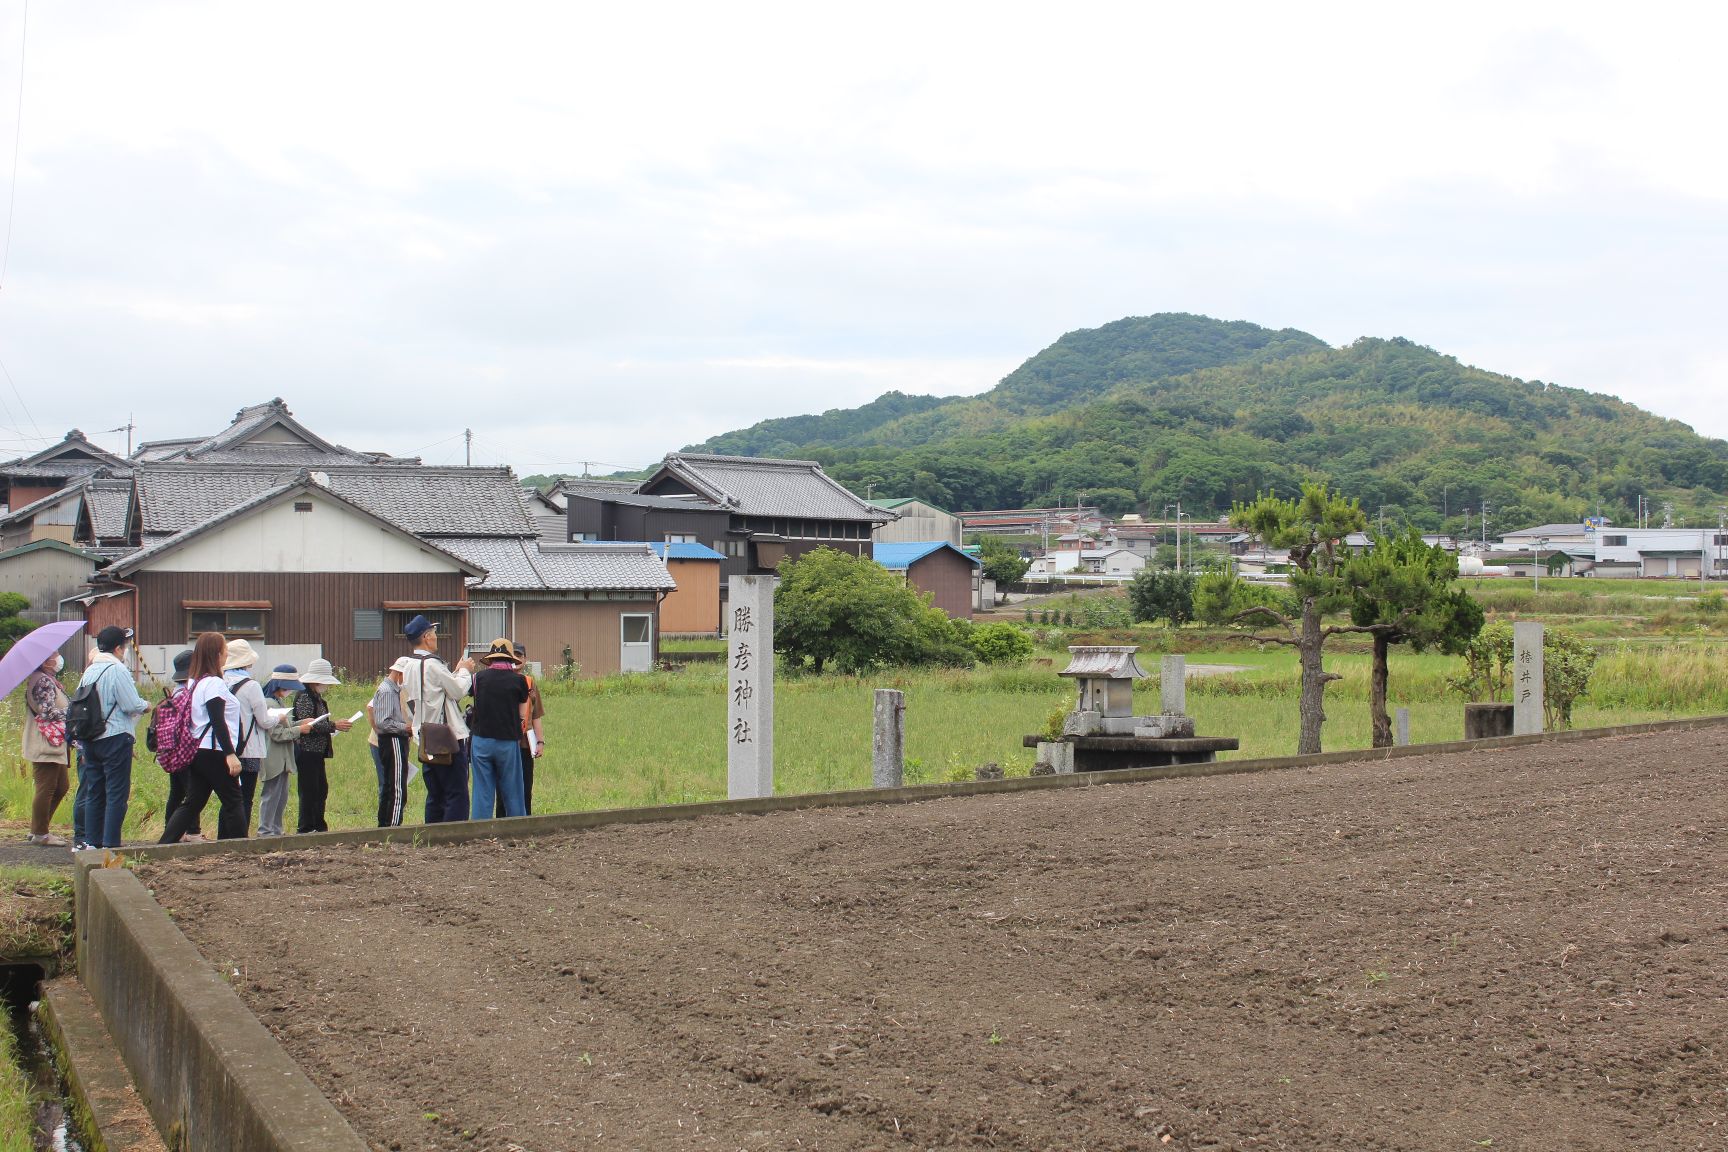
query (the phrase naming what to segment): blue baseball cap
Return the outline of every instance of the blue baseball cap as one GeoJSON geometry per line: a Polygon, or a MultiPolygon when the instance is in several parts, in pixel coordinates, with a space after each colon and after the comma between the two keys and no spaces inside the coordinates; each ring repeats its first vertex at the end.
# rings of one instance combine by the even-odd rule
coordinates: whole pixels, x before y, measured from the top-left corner
{"type": "Polygon", "coordinates": [[[408,623],[404,629],[404,634],[411,640],[417,640],[428,631],[436,631],[437,625],[423,614],[416,614],[408,623]]]}

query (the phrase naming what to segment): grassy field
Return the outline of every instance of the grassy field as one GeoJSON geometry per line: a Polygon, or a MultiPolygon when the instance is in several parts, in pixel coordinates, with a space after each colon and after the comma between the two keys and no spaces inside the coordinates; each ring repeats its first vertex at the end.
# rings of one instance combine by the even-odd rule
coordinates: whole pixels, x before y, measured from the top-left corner
{"type": "MultiPolygon", "coordinates": [[[[777,687],[777,789],[787,793],[866,787],[870,779],[872,689],[889,686],[906,691],[909,782],[968,778],[979,764],[993,760],[1015,775],[1029,772],[1034,754],[1020,745],[1022,735],[1043,730],[1052,712],[1069,708],[1072,688],[1056,674],[1067,653],[1046,648],[1027,667],[957,671],[900,671],[868,678],[784,676],[777,687]]],[[[684,670],[546,686],[548,751],[536,769],[536,811],[549,812],[720,799],[725,791],[723,675],[717,664],[692,664],[684,670]]],[[[1293,753],[1297,728],[1294,654],[1284,647],[1259,647],[1200,631],[1143,628],[1131,635],[1100,638],[1143,642],[1151,672],[1158,649],[1189,648],[1188,662],[1245,665],[1244,672],[1191,681],[1188,700],[1201,734],[1238,736],[1243,758],[1293,753]]],[[[1728,711],[1728,644],[1695,640],[1606,644],[1590,698],[1574,715],[1579,727],[1728,711]]],[[[1450,657],[1399,651],[1392,663],[1391,703],[1410,708],[1414,741],[1454,740],[1462,735],[1462,701],[1445,687],[1460,662],[1450,657]]],[[[1344,678],[1328,687],[1327,749],[1369,747],[1368,655],[1344,648],[1328,656],[1328,667],[1344,678]]],[[[375,774],[359,731],[338,738],[339,755],[332,766],[329,813],[333,827],[365,827],[375,806],[375,774]]],[[[128,838],[154,838],[161,830],[167,779],[139,745],[128,838]]],[[[28,814],[29,786],[15,752],[0,770],[0,820],[18,822],[28,814]]],[[[332,711],[340,715],[361,708],[369,689],[345,685],[333,692],[332,711]]],[[[17,748],[18,701],[0,707],[0,747],[17,748]]],[[[1141,686],[1142,709],[1157,699],[1155,683],[1141,686]]],[[[58,813],[60,825],[70,825],[70,802],[58,813]]],[[[424,795],[415,785],[410,818],[424,795]]],[[[204,826],[214,829],[215,806],[209,808],[204,826]]]]}

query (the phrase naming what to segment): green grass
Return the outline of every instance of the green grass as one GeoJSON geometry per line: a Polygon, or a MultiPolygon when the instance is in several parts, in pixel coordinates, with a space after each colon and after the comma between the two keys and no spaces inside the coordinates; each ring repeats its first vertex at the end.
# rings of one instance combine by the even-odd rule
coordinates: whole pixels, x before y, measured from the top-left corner
{"type": "Polygon", "coordinates": [[[71,934],[73,889],[70,875],[41,867],[0,866],[0,964],[16,959],[69,956],[72,948],[71,934]]]}
{"type": "MultiPolygon", "coordinates": [[[[71,950],[72,886],[70,876],[41,868],[0,866],[0,963],[56,956],[68,958],[71,950]]],[[[0,1152],[34,1152],[35,1102],[30,1078],[25,1073],[15,1034],[7,1022],[0,1022],[0,1152]]]]}
{"type": "MultiPolygon", "coordinates": [[[[873,688],[894,686],[907,694],[908,782],[969,778],[977,765],[993,760],[1014,776],[1028,773],[1035,753],[1021,746],[1021,736],[1041,730],[1053,709],[1068,707],[1073,689],[1055,673],[1066,664],[1066,650],[1046,647],[1025,667],[955,671],[891,671],[868,677],[783,676],[777,684],[777,791],[795,793],[869,787],[873,688]]],[[[542,813],[713,800],[725,797],[724,674],[718,664],[693,664],[683,670],[571,683],[546,682],[548,752],[536,770],[536,810],[542,813]]],[[[1099,639],[1142,643],[1143,666],[1155,676],[1159,648],[1188,649],[1188,662],[1246,665],[1244,673],[1190,681],[1188,704],[1202,734],[1239,737],[1241,758],[1292,754],[1297,737],[1295,652],[1198,629],[1177,631],[1143,627],[1099,639]]],[[[1605,644],[1591,695],[1574,714],[1577,726],[1596,726],[1728,711],[1728,643],[1647,638],[1605,644]]],[[[1410,708],[1413,740],[1429,742],[1462,738],[1462,701],[1445,686],[1461,662],[1451,657],[1394,650],[1389,703],[1410,708]]],[[[1327,689],[1326,749],[1361,748],[1372,744],[1368,707],[1369,658],[1361,645],[1330,647],[1326,666],[1343,677],[1327,689]]],[[[375,778],[362,733],[339,736],[328,811],[333,828],[367,826],[375,809],[375,778]]],[[[139,744],[127,838],[154,839],[161,831],[167,779],[139,744]]],[[[31,788],[14,756],[12,768],[0,767],[0,819],[18,821],[27,814],[31,788]]],[[[359,710],[370,691],[366,686],[342,686],[330,694],[334,714],[359,710]]],[[[18,702],[0,705],[0,746],[17,748],[18,702]]],[[[1142,710],[1156,707],[1156,684],[1139,688],[1142,710]]],[[[410,821],[416,821],[423,794],[418,784],[410,798],[410,821]]],[[[60,828],[70,823],[70,801],[58,813],[60,828]]],[[[214,805],[205,813],[205,831],[215,829],[214,805]]]]}
{"type": "Polygon", "coordinates": [[[10,1026],[0,1026],[0,1152],[34,1152],[35,1107],[31,1092],[31,1085],[23,1069],[14,1034],[10,1026]]]}

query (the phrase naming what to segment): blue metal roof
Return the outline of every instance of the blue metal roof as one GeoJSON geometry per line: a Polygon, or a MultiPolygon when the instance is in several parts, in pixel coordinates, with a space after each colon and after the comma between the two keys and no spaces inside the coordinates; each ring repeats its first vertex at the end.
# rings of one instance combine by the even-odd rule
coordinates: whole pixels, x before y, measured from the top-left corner
{"type": "Polygon", "coordinates": [[[980,565],[981,561],[976,557],[970,555],[946,541],[929,541],[925,542],[878,542],[873,545],[873,557],[877,563],[892,571],[904,571],[913,564],[943,549],[952,551],[970,564],[980,565]]]}
{"type": "Polygon", "coordinates": [[[700,543],[678,542],[671,543],[657,542],[650,542],[650,546],[661,559],[696,560],[723,560],[724,556],[716,550],[700,543]]]}

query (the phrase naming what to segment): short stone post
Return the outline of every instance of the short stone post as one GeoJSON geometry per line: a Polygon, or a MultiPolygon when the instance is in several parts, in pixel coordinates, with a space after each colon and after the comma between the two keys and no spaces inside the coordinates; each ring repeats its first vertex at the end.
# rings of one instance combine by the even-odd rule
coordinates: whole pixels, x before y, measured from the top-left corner
{"type": "Polygon", "coordinates": [[[1398,747],[1409,746],[1411,742],[1410,729],[1410,713],[1408,707],[1401,707],[1396,710],[1395,717],[1395,725],[1394,744],[1398,747]]]}
{"type": "Polygon", "coordinates": [[[904,695],[900,690],[876,689],[874,695],[874,724],[872,785],[876,788],[901,788],[904,781],[904,695]]]}
{"type": "Polygon", "coordinates": [[[1513,735],[1539,734],[1545,730],[1543,624],[1531,621],[1517,621],[1513,627],[1514,663],[1512,692],[1514,705],[1513,735]]]}
{"type": "Polygon", "coordinates": [[[777,577],[744,575],[729,578],[727,677],[728,798],[735,799],[773,796],[774,792],[773,753],[774,594],[778,581],[777,577]]]}
{"type": "Polygon", "coordinates": [[[1161,713],[1169,715],[1186,715],[1185,657],[1181,655],[1166,655],[1162,657],[1160,673],[1161,713]]]}

